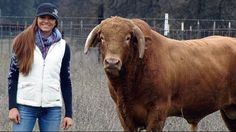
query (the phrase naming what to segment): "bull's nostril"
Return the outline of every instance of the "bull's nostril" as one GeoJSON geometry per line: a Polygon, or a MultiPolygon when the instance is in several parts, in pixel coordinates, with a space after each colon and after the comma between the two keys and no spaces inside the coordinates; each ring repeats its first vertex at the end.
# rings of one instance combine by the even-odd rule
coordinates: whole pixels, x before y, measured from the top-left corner
{"type": "Polygon", "coordinates": [[[117,62],[119,65],[120,61],[120,60],[118,60],[117,62]]]}
{"type": "Polygon", "coordinates": [[[119,64],[119,60],[113,60],[114,65],[115,64],[119,64]]]}
{"type": "Polygon", "coordinates": [[[109,67],[113,66],[111,67],[119,65],[120,61],[118,59],[110,58],[109,59],[105,59],[105,65],[109,66],[109,67]]]}
{"type": "Polygon", "coordinates": [[[109,63],[109,62],[106,58],[105,60],[105,64],[108,65],[109,63]]]}

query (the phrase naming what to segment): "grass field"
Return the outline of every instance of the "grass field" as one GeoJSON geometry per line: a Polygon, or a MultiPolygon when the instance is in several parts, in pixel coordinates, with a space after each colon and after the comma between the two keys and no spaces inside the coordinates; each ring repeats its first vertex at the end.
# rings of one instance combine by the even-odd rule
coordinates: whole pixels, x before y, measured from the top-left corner
{"type": "MultiPolygon", "coordinates": [[[[69,130],[76,131],[120,131],[122,130],[115,110],[115,106],[109,94],[108,89],[106,83],[106,78],[103,71],[102,66],[97,60],[97,49],[92,49],[88,55],[84,55],[81,51],[83,47],[76,47],[72,45],[71,47],[72,51],[71,66],[71,75],[73,86],[73,112],[74,126],[69,130]]],[[[8,108],[7,85],[7,79],[9,63],[9,56],[8,52],[3,52],[5,53],[0,53],[0,113],[0,130],[5,131],[11,130],[11,124],[8,120],[8,108]]],[[[220,116],[218,111],[203,119],[199,124],[198,130],[205,131],[228,131],[220,116]]],[[[191,128],[183,118],[171,117],[167,119],[164,130],[167,131],[187,131],[191,128]]],[[[1,51],[9,51],[9,49],[1,49],[1,51]]],[[[38,130],[37,126],[34,130],[38,130]]],[[[4,47],[9,47],[8,45],[4,47]]]]}

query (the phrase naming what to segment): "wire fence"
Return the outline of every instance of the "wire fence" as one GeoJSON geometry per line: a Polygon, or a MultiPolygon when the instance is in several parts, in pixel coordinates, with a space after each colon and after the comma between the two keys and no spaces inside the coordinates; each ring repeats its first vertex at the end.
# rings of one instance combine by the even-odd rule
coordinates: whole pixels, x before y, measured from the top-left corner
{"type": "MultiPolygon", "coordinates": [[[[209,20],[203,19],[205,20],[191,19],[168,19],[168,33],[166,36],[176,39],[189,39],[202,38],[207,36],[216,35],[229,36],[236,37],[236,20],[209,20]]],[[[102,20],[101,18],[83,17],[64,17],[59,20],[59,24],[58,28],[63,32],[64,37],[69,43],[77,48],[83,45],[88,34],[94,26],[95,27],[102,20]]],[[[0,16],[0,40],[1,56],[5,52],[11,53],[10,47],[12,39],[20,32],[24,30],[24,29],[31,24],[34,18],[32,17],[7,16],[6,16],[0,16]]],[[[162,34],[164,34],[165,30],[165,18],[140,18],[147,22],[153,29],[162,34]]]]}

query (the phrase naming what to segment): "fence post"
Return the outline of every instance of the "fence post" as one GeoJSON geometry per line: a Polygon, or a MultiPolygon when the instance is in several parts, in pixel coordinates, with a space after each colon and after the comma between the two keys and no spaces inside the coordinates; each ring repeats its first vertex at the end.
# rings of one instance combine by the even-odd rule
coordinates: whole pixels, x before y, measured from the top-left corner
{"type": "Polygon", "coordinates": [[[8,57],[10,60],[11,54],[11,44],[12,30],[12,26],[10,26],[9,29],[8,42],[8,53],[9,53],[8,57]]]}
{"type": "Polygon", "coordinates": [[[197,24],[197,38],[200,38],[200,21],[198,19],[197,24]]]}
{"type": "Polygon", "coordinates": [[[3,47],[3,27],[1,23],[0,28],[1,35],[0,33],[1,37],[0,35],[1,43],[0,42],[1,45],[1,55],[2,57],[3,47]]]}
{"type": "Polygon", "coordinates": [[[2,16],[1,7],[0,10],[0,24],[1,28],[0,26],[1,30],[0,29],[1,33],[1,37],[0,35],[1,42],[0,44],[1,46],[1,55],[2,57],[3,47],[3,33],[2,20],[2,16]]]}
{"type": "Polygon", "coordinates": [[[184,37],[184,22],[181,22],[181,38],[183,41],[184,37]]]}
{"type": "Polygon", "coordinates": [[[231,36],[231,22],[229,22],[228,25],[228,35],[231,36]]]}
{"type": "Polygon", "coordinates": [[[190,24],[189,31],[189,39],[192,39],[192,26],[190,24]]]}
{"type": "Polygon", "coordinates": [[[80,20],[80,31],[82,37],[83,29],[83,20],[80,20]]]}
{"type": "Polygon", "coordinates": [[[168,36],[169,30],[168,17],[168,13],[165,13],[164,27],[164,35],[167,36],[168,36]]]}
{"type": "Polygon", "coordinates": [[[153,25],[155,31],[156,29],[156,19],[154,17],[153,21],[153,25]]]}
{"type": "Polygon", "coordinates": [[[73,40],[73,35],[72,31],[73,27],[73,22],[71,20],[70,27],[70,32],[71,44],[73,40]]]}
{"type": "Polygon", "coordinates": [[[60,30],[63,31],[63,21],[61,19],[60,26],[60,30]]]}
{"type": "Polygon", "coordinates": [[[27,21],[25,21],[24,25],[24,29],[28,28],[27,27],[27,21]]]}
{"type": "Polygon", "coordinates": [[[19,27],[19,21],[17,21],[16,24],[15,28],[13,25],[13,31],[16,30],[14,31],[18,32],[20,28],[19,27]]]}
{"type": "Polygon", "coordinates": [[[62,36],[63,39],[64,37],[64,32],[63,25],[63,21],[61,19],[60,25],[60,29],[62,36]]]}
{"type": "Polygon", "coordinates": [[[216,23],[214,20],[213,25],[213,35],[215,35],[216,23]]]}

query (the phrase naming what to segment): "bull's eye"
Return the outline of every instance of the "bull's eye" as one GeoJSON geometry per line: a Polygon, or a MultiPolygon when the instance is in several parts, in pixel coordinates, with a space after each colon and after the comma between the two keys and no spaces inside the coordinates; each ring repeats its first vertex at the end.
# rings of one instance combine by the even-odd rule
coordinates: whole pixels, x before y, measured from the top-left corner
{"type": "Polygon", "coordinates": [[[104,41],[104,36],[102,34],[100,37],[101,42],[103,43],[104,41]]]}
{"type": "Polygon", "coordinates": [[[104,37],[102,36],[100,36],[101,41],[104,40],[104,37]]]}
{"type": "Polygon", "coordinates": [[[127,37],[126,35],[126,40],[125,40],[128,45],[131,39],[131,36],[129,34],[127,37]]]}
{"type": "Polygon", "coordinates": [[[126,37],[126,41],[129,41],[131,38],[132,37],[128,36],[126,37]]]}

